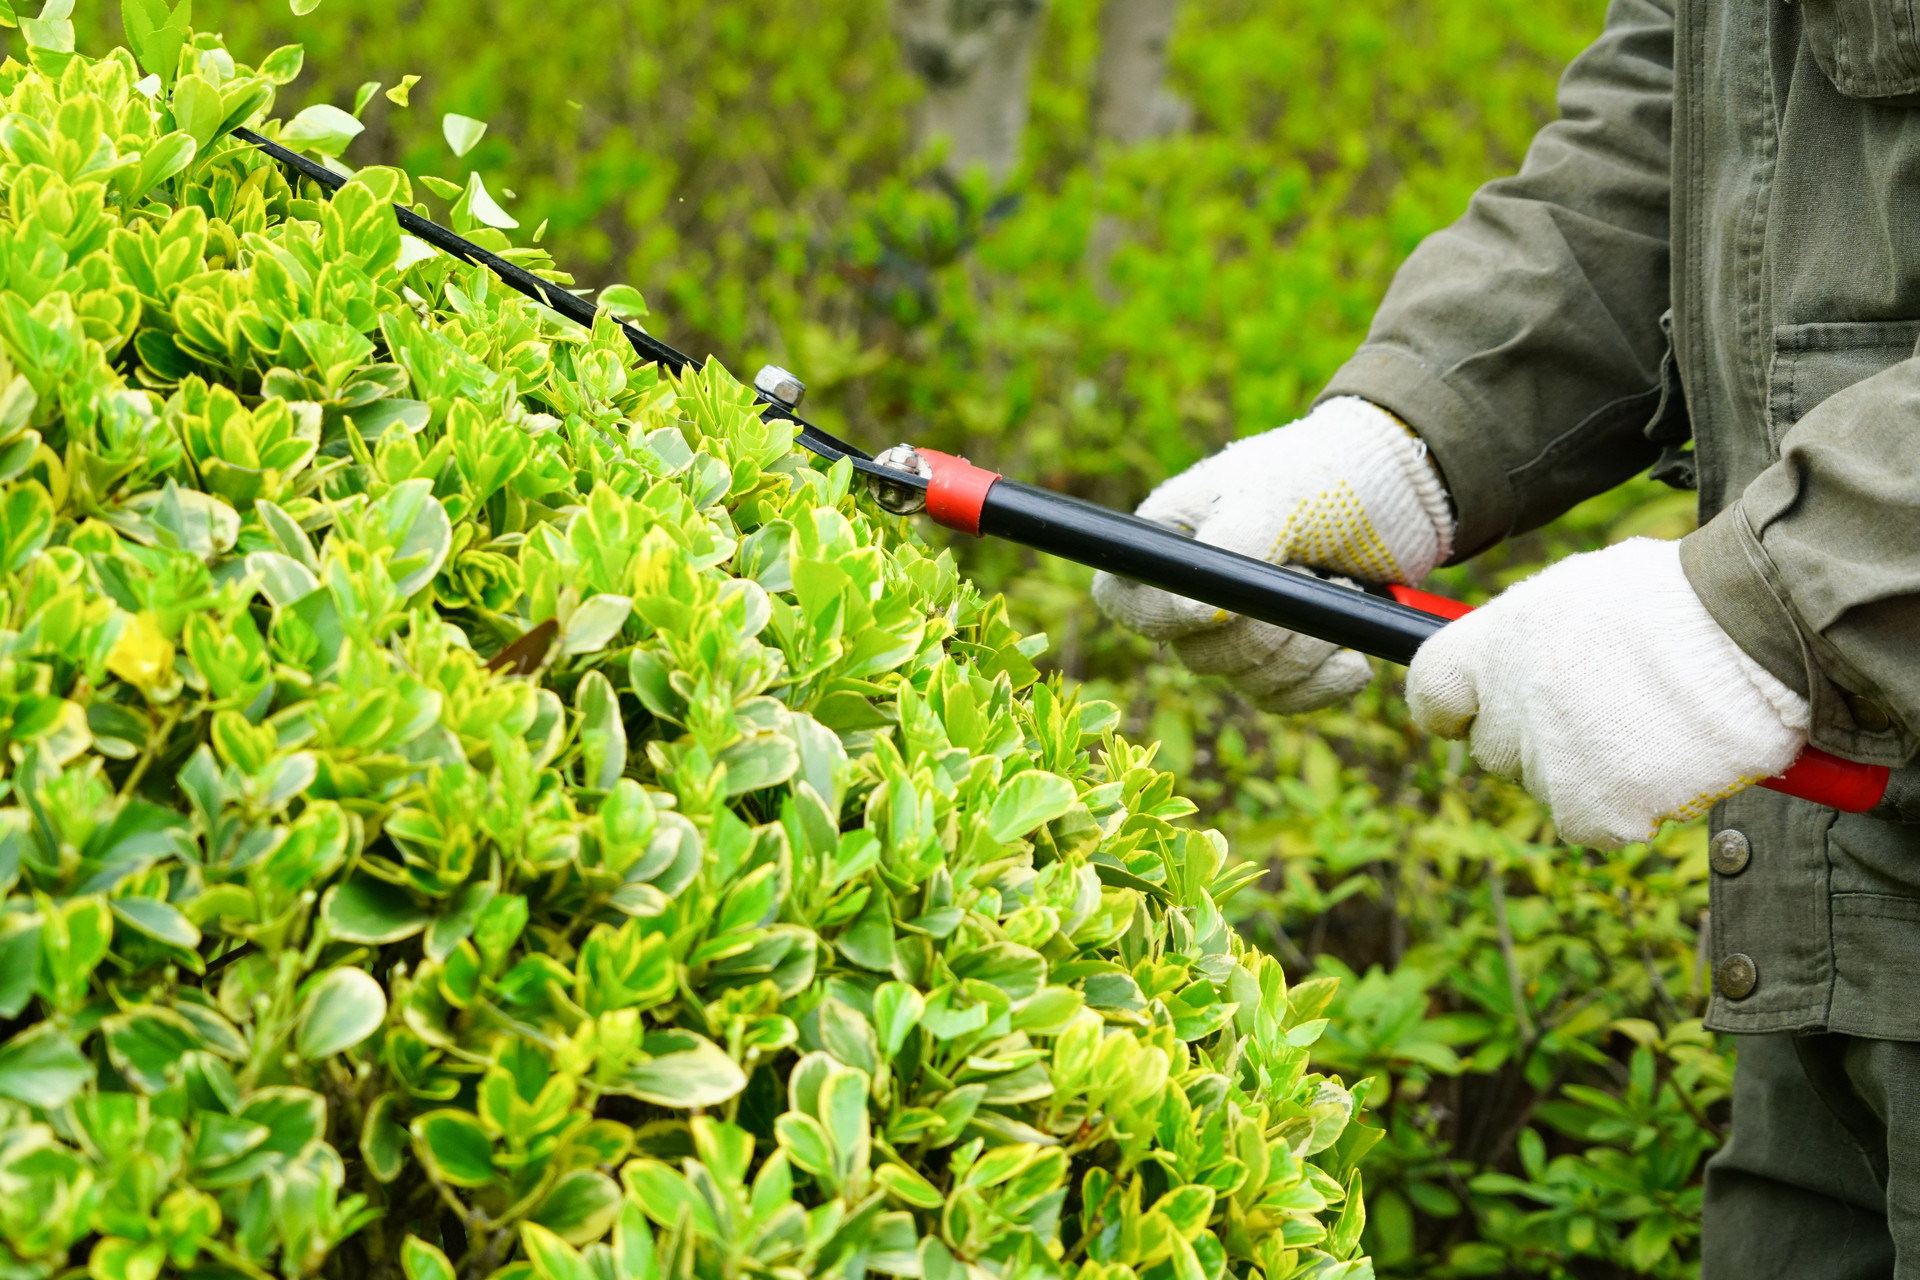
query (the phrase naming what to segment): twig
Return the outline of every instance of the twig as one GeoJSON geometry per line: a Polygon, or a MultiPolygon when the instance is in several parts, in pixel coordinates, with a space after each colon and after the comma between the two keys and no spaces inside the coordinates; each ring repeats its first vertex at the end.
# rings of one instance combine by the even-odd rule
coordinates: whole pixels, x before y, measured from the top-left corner
{"type": "Polygon", "coordinates": [[[174,705],[170,708],[157,732],[149,736],[148,743],[120,788],[119,795],[121,799],[130,798],[154,761],[158,752],[163,749],[182,716],[183,708],[180,700],[176,699],[174,705]]]}
{"type": "Polygon", "coordinates": [[[1694,991],[1710,995],[1710,909],[1702,908],[1699,913],[1697,922],[1695,966],[1693,987],[1694,991]]]}
{"type": "Polygon", "coordinates": [[[1525,1050],[1529,1050],[1535,1038],[1535,1029],[1526,1005],[1524,985],[1517,959],[1500,864],[1489,861],[1487,877],[1495,910],[1495,921],[1498,939],[1506,970],[1517,1028],[1525,1050]]]}

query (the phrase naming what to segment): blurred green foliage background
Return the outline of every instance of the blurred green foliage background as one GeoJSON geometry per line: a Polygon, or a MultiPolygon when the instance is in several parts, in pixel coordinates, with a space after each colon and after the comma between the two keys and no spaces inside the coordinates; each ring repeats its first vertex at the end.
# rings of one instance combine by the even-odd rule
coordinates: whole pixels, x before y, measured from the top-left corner
{"type": "MultiPolygon", "coordinates": [[[[301,20],[284,5],[200,0],[192,16],[246,57],[298,40],[307,69],[282,102],[352,104],[362,83],[422,76],[404,110],[373,93],[348,163],[393,163],[460,183],[475,168],[523,227],[535,227],[583,285],[634,284],[654,307],[649,326],[688,351],[720,353],[738,374],[771,359],[802,373],[821,424],[875,448],[903,439],[967,452],[1009,473],[1121,506],[1228,439],[1289,421],[1358,342],[1395,265],[1425,234],[1456,216],[1478,183],[1512,169],[1551,110],[1556,73],[1600,28],[1601,0],[1187,0],[1171,48],[1171,84],[1193,108],[1184,133],[1128,148],[1094,144],[1090,110],[1100,0],[1054,0],[1046,18],[1023,171],[1006,186],[948,179],[913,147],[909,118],[921,88],[894,43],[887,0],[335,0],[301,20]],[[488,134],[462,159],[442,138],[447,111],[488,121],[488,134]]],[[[1122,705],[1241,855],[1272,867],[1262,885],[1238,898],[1243,928],[1301,973],[1321,968],[1347,977],[1325,1041],[1327,1069],[1378,1077],[1371,1119],[1390,1135],[1369,1158],[1369,1245],[1384,1276],[1681,1276],[1695,1274],[1700,1162],[1722,1136],[1732,1051],[1703,1032],[1706,851],[1697,826],[1608,859],[1562,846],[1527,797],[1409,728],[1393,670],[1352,707],[1288,722],[1261,715],[1096,617],[1085,570],[983,543],[962,548],[976,578],[1007,593],[1020,622],[1053,637],[1052,666],[1122,705]]],[[[1692,526],[1692,498],[1641,481],[1586,504],[1550,527],[1441,576],[1439,589],[1477,599],[1548,559],[1638,533],[1677,537],[1692,526]]],[[[81,6],[82,48],[101,49],[118,33],[109,5],[81,6]]]]}

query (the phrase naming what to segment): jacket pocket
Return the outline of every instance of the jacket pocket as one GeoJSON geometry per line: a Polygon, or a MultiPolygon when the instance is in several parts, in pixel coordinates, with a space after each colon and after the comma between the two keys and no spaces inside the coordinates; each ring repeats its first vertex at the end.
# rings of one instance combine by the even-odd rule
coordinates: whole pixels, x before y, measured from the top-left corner
{"type": "Polygon", "coordinates": [[[1806,30],[1816,60],[1838,89],[1849,96],[1865,99],[1901,97],[1920,93],[1920,21],[1916,21],[1915,0],[1802,0],[1806,30]]]}
{"type": "Polygon", "coordinates": [[[1782,437],[1806,414],[1828,398],[1915,355],[1920,336],[1919,320],[1858,323],[1819,323],[1776,327],[1769,379],[1768,432],[1771,458],[1779,458],[1782,437]]]}

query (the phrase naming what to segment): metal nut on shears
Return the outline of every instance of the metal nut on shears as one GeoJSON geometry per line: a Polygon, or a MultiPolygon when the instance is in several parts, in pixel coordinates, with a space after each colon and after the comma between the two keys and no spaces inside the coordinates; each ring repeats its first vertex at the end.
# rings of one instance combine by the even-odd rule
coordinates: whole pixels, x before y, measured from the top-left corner
{"type": "MultiPolygon", "coordinates": [[[[924,510],[928,502],[925,489],[893,482],[883,477],[868,473],[867,480],[869,495],[883,509],[893,514],[910,515],[924,510]]],[[[873,461],[879,466],[915,475],[929,482],[932,478],[932,467],[912,446],[901,444],[882,451],[873,461]]]]}
{"type": "Polygon", "coordinates": [[[755,375],[754,384],[756,390],[789,409],[796,408],[804,398],[806,391],[805,384],[793,373],[778,366],[766,365],[755,375]]]}

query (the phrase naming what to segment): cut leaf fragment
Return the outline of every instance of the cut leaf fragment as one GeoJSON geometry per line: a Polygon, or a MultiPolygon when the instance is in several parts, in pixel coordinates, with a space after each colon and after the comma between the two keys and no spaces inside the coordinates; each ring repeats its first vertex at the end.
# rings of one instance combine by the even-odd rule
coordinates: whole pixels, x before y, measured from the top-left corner
{"type": "Polygon", "coordinates": [[[442,119],[443,135],[456,156],[465,157],[486,133],[488,126],[486,122],[456,113],[446,113],[442,119]]]}

